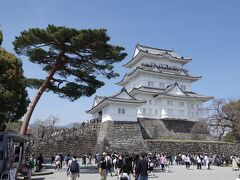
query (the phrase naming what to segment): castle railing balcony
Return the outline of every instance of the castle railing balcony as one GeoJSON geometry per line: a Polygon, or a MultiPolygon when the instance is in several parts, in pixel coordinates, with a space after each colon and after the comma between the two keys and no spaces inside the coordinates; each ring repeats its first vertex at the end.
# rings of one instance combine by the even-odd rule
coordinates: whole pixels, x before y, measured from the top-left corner
{"type": "Polygon", "coordinates": [[[179,72],[177,71],[182,71],[186,73],[188,73],[188,70],[184,69],[185,68],[180,68],[176,66],[170,66],[166,64],[160,64],[158,65],[154,63],[153,64],[141,63],[141,66],[151,68],[156,67],[160,69],[169,70],[179,72]]]}

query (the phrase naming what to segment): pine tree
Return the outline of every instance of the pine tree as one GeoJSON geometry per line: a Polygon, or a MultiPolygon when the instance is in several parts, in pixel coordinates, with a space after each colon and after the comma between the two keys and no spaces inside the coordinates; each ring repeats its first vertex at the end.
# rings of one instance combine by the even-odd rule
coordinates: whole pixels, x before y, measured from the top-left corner
{"type": "Polygon", "coordinates": [[[62,26],[58,27],[50,24],[46,29],[33,28],[22,32],[20,36],[14,41],[14,48],[17,54],[28,56],[30,61],[41,65],[43,71],[47,71],[48,75],[45,79],[30,79],[28,83],[30,87],[39,88],[35,97],[29,107],[22,126],[20,134],[25,134],[34,109],[38,102],[44,91],[50,90],[62,97],[73,101],[83,96],[90,96],[95,93],[96,90],[104,85],[104,82],[99,79],[105,77],[109,79],[119,75],[113,71],[113,63],[118,62],[125,58],[126,54],[122,52],[125,48],[108,44],[110,38],[107,34],[105,29],[89,29],[79,30],[62,26]]]}

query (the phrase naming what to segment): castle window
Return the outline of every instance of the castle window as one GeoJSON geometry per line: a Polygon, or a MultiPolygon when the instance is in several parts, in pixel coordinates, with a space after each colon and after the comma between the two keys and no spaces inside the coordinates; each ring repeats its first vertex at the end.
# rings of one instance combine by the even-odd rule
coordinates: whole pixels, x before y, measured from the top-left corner
{"type": "Polygon", "coordinates": [[[158,114],[158,109],[155,109],[155,114],[158,114]]]}
{"type": "Polygon", "coordinates": [[[185,85],[181,85],[181,88],[182,90],[186,90],[186,86],[185,85]]]}
{"type": "Polygon", "coordinates": [[[178,103],[180,107],[181,106],[184,106],[184,101],[183,103],[182,101],[178,103]]]}
{"type": "Polygon", "coordinates": [[[148,81],[148,86],[153,87],[153,82],[152,81],[148,81]]]}
{"type": "Polygon", "coordinates": [[[184,116],[184,110],[179,110],[179,114],[180,116],[184,116]]]}
{"type": "Polygon", "coordinates": [[[152,100],[149,99],[148,101],[150,105],[152,104],[152,100]]]}
{"type": "Polygon", "coordinates": [[[162,90],[165,86],[164,85],[164,83],[159,83],[159,86],[162,90]]]}
{"type": "Polygon", "coordinates": [[[125,114],[125,108],[118,108],[118,114],[125,114]]]}

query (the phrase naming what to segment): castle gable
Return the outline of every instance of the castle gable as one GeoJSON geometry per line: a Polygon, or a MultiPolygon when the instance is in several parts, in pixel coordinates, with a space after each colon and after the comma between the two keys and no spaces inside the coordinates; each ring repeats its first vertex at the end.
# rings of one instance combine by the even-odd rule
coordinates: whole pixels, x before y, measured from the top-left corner
{"type": "Polygon", "coordinates": [[[179,86],[175,86],[175,87],[166,93],[170,94],[177,95],[185,96],[186,94],[181,90],[179,86]]]}
{"type": "Polygon", "coordinates": [[[134,100],[136,99],[129,94],[127,92],[125,88],[123,88],[120,92],[115,95],[109,97],[119,99],[125,99],[134,100]]]}

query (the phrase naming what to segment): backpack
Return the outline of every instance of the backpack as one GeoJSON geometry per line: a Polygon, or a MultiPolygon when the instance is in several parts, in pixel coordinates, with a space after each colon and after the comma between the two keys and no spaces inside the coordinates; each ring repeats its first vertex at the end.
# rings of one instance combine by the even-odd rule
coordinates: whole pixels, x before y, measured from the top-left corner
{"type": "Polygon", "coordinates": [[[70,172],[73,173],[78,173],[79,171],[79,165],[77,161],[78,160],[73,160],[71,163],[70,168],[70,172]]]}

